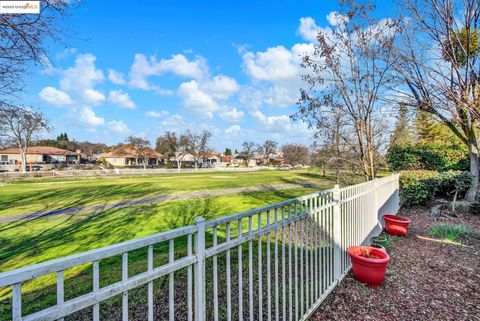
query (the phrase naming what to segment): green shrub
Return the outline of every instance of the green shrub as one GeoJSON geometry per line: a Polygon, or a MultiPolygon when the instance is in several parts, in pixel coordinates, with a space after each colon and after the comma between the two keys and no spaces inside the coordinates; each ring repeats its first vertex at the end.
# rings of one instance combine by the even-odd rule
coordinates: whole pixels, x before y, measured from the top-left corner
{"type": "Polygon", "coordinates": [[[466,172],[461,172],[451,171],[439,173],[435,171],[418,170],[420,171],[402,171],[400,177],[400,187],[401,203],[405,205],[414,205],[425,204],[427,203],[436,197],[452,197],[456,192],[458,197],[462,197],[464,193],[468,190],[472,183],[472,177],[470,173],[466,172]]]}
{"type": "Polygon", "coordinates": [[[451,225],[447,223],[439,223],[432,226],[429,230],[429,234],[433,237],[445,239],[454,242],[458,242],[460,237],[471,232],[468,227],[461,225],[451,225]]]}
{"type": "Polygon", "coordinates": [[[469,162],[467,155],[462,146],[451,146],[436,144],[418,144],[416,145],[393,146],[388,150],[387,157],[387,161],[392,170],[396,171],[407,170],[432,170],[437,171],[462,170],[468,170],[469,162]]]}

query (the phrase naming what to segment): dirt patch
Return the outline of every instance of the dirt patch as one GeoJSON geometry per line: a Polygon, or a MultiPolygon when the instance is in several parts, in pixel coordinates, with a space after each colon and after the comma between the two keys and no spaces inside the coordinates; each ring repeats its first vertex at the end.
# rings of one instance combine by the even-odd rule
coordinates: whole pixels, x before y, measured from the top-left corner
{"type": "Polygon", "coordinates": [[[435,219],[430,216],[428,208],[412,208],[401,211],[401,215],[410,217],[412,221],[407,238],[394,238],[394,243],[387,249],[391,257],[385,282],[381,287],[374,289],[361,284],[355,280],[351,271],[314,314],[310,320],[476,320],[480,320],[480,239],[476,236],[462,237],[462,243],[453,243],[433,238],[428,233],[428,229],[436,223],[463,224],[476,231],[480,231],[480,217],[464,213],[457,213],[458,217],[449,217],[443,216],[435,219]]]}

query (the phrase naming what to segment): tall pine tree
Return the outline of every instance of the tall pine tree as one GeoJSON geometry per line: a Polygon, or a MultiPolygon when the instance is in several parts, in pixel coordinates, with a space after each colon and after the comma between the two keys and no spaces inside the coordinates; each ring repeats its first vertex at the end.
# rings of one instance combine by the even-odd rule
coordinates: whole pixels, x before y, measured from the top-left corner
{"type": "Polygon", "coordinates": [[[390,146],[402,146],[406,145],[410,143],[412,139],[411,130],[408,107],[404,103],[399,105],[398,113],[396,117],[396,122],[394,131],[390,138],[390,146]]]}

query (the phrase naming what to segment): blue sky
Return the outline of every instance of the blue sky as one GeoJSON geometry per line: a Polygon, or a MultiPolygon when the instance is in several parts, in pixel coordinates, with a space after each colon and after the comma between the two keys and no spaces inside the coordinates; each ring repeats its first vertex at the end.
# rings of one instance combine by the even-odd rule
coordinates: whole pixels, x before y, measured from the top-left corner
{"type": "MultiPolygon", "coordinates": [[[[128,135],[140,135],[153,142],[157,136],[167,130],[183,131],[209,129],[213,134],[212,147],[223,151],[225,147],[238,148],[245,139],[261,142],[267,139],[274,139],[282,144],[292,142],[310,144],[310,134],[303,124],[290,122],[289,116],[295,112],[298,90],[301,86],[299,61],[304,54],[312,51],[315,31],[335,24],[335,15],[330,13],[338,9],[335,1],[103,1],[87,1],[61,23],[76,33],[78,39],[67,39],[68,46],[52,43],[50,47],[52,65],[44,70],[35,70],[28,78],[21,100],[40,108],[49,118],[54,128],[52,135],[66,131],[71,138],[112,144],[124,141],[128,135]]],[[[388,7],[381,10],[388,15],[388,7]]]]}

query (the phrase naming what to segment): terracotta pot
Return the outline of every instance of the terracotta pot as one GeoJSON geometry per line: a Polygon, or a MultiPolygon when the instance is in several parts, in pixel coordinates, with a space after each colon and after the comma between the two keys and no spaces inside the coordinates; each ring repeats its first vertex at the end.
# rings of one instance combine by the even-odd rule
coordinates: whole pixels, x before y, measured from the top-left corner
{"type": "Polygon", "coordinates": [[[383,246],[379,244],[373,243],[369,245],[371,246],[370,247],[378,249],[386,253],[387,253],[386,248],[383,246]]]}
{"type": "Polygon", "coordinates": [[[383,283],[385,277],[387,264],[391,260],[388,254],[376,248],[364,246],[352,246],[347,249],[347,252],[350,256],[355,277],[359,281],[367,284],[371,286],[376,287],[383,283]]]}
{"type": "Polygon", "coordinates": [[[407,233],[408,229],[408,225],[409,225],[411,221],[409,218],[400,216],[387,214],[383,216],[385,227],[386,232],[393,235],[401,236],[405,236],[407,233]]]}

